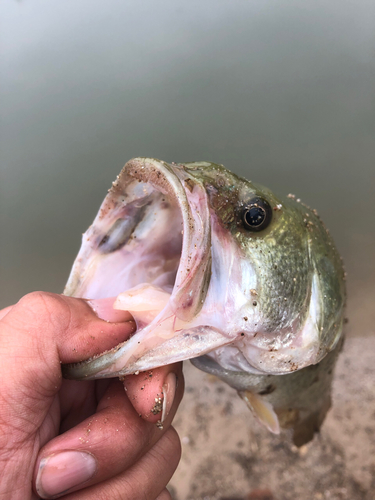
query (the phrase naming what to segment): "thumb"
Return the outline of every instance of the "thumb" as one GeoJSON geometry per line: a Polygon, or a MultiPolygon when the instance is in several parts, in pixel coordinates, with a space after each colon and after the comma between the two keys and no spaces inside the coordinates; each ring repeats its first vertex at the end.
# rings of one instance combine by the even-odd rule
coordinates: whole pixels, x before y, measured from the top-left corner
{"type": "Polygon", "coordinates": [[[0,497],[9,498],[10,492],[17,491],[22,498],[28,498],[35,459],[41,445],[50,440],[59,429],[60,405],[57,395],[61,385],[61,362],[75,362],[103,351],[127,339],[135,327],[128,314],[122,317],[123,322],[111,323],[101,320],[84,300],[71,298],[42,292],[35,292],[24,297],[16,304],[0,312],[0,377],[1,381],[0,404],[0,461],[4,466],[0,471],[0,497]]]}
{"type": "Polygon", "coordinates": [[[135,326],[130,315],[126,312],[116,318],[117,322],[113,323],[100,319],[90,306],[87,301],[44,292],[34,292],[25,296],[16,305],[6,309],[0,322],[0,360],[1,372],[7,376],[2,378],[2,392],[11,391],[11,400],[15,397],[14,388],[20,395],[27,388],[34,394],[37,387],[40,396],[51,396],[57,393],[61,384],[61,363],[69,363],[81,361],[115,346],[129,337],[135,326]]]}

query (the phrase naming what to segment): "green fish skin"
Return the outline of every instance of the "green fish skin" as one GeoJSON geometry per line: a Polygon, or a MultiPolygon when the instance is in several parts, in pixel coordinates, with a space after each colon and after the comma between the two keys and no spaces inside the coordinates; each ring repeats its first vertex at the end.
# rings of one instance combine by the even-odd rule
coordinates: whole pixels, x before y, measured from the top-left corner
{"type": "Polygon", "coordinates": [[[281,428],[290,429],[296,444],[307,442],[319,428],[330,405],[330,389],[335,360],[342,344],[345,297],[345,272],[333,241],[316,212],[291,195],[281,199],[268,189],[237,176],[220,165],[207,162],[172,164],[149,158],[135,158],[127,163],[109,191],[92,225],[85,234],[64,293],[71,296],[93,299],[116,297],[114,308],[130,310],[138,326],[136,334],[123,344],[94,358],[62,367],[66,378],[87,379],[121,376],[191,358],[196,367],[219,377],[235,388],[260,421],[272,432],[278,433],[281,428]]]}

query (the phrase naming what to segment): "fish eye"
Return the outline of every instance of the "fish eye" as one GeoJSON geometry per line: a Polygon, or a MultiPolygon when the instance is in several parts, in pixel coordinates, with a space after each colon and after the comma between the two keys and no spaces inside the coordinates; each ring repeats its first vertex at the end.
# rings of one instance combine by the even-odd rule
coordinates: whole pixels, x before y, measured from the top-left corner
{"type": "Polygon", "coordinates": [[[244,208],[242,213],[242,217],[245,228],[251,231],[260,231],[266,228],[270,224],[272,217],[272,209],[268,202],[264,199],[259,197],[255,197],[248,202],[244,208]]]}

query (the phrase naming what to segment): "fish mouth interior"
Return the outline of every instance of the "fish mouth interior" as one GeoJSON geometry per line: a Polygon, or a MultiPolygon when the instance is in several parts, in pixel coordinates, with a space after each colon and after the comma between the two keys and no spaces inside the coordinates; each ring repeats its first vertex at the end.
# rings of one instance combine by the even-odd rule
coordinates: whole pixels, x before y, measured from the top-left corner
{"type": "Polygon", "coordinates": [[[169,293],[173,290],[182,254],[183,238],[183,219],[181,209],[172,189],[149,182],[129,177],[121,188],[114,186],[104,202],[98,215],[93,224],[83,236],[83,244],[69,279],[64,294],[92,299],[113,297],[138,285],[146,283],[160,288],[169,293]]]}
{"type": "Polygon", "coordinates": [[[108,351],[92,358],[66,367],[64,373],[68,378],[83,379],[110,377],[142,371],[203,354],[229,341],[218,329],[199,324],[198,319],[207,295],[211,279],[211,220],[207,194],[204,188],[182,165],[168,164],[152,159],[136,158],[127,163],[107,195],[93,224],[83,236],[82,246],[76,259],[64,293],[71,296],[92,299],[117,297],[113,307],[130,311],[137,324],[137,332],[123,343],[108,351]]]}

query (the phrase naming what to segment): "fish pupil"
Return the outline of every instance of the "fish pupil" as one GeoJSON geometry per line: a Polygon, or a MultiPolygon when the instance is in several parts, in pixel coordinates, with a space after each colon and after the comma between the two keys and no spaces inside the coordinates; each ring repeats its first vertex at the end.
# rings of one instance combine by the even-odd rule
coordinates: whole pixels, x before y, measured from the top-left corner
{"type": "Polygon", "coordinates": [[[253,206],[246,212],[245,216],[247,224],[251,226],[256,226],[261,225],[266,215],[264,209],[258,206],[253,206]]]}
{"type": "Polygon", "coordinates": [[[259,231],[265,229],[269,224],[271,220],[272,216],[272,210],[270,206],[267,201],[261,198],[257,197],[249,202],[243,211],[243,220],[245,228],[249,230],[255,231],[259,231]]]}

